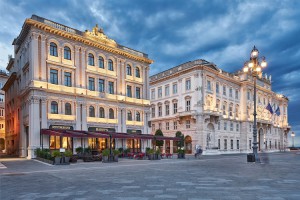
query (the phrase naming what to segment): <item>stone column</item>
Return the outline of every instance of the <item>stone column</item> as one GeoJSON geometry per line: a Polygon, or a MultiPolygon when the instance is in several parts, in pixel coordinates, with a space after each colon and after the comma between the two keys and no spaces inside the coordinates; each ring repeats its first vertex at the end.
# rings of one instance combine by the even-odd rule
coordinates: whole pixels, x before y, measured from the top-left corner
{"type": "Polygon", "coordinates": [[[81,57],[80,52],[80,46],[75,45],[74,61],[75,68],[76,68],[73,76],[74,82],[74,86],[80,88],[80,78],[74,78],[76,77],[80,77],[80,55],[81,57]]]}
{"type": "Polygon", "coordinates": [[[32,80],[39,80],[39,64],[38,60],[39,60],[38,44],[38,40],[39,34],[34,32],[33,32],[31,36],[31,48],[30,46],[31,52],[30,57],[30,61],[29,63],[31,64],[29,68],[30,68],[29,73],[29,83],[32,80]]]}
{"type": "Polygon", "coordinates": [[[173,142],[175,141],[171,140],[170,143],[170,154],[173,154],[173,142]]]}
{"type": "MultiPolygon", "coordinates": [[[[41,129],[46,129],[48,128],[47,119],[48,119],[47,116],[48,112],[47,111],[47,101],[46,97],[42,97],[41,100],[41,120],[40,118],[41,122],[41,129]]],[[[41,136],[43,137],[43,148],[49,148],[49,137],[45,135],[41,136]]]]}
{"type": "Polygon", "coordinates": [[[148,124],[150,111],[149,108],[145,108],[144,111],[143,119],[144,121],[144,127],[143,134],[149,134],[150,132],[148,124]]]}
{"type": "Polygon", "coordinates": [[[41,81],[43,81],[47,82],[47,77],[48,79],[47,72],[46,62],[47,54],[47,50],[46,37],[43,35],[41,35],[41,59],[40,57],[41,63],[40,62],[41,66],[41,81]]]}
{"type": "Polygon", "coordinates": [[[86,88],[86,74],[85,72],[87,64],[86,59],[86,50],[85,48],[81,48],[81,69],[80,69],[81,71],[80,76],[81,80],[80,85],[81,83],[82,88],[86,88]]]}
{"type": "Polygon", "coordinates": [[[27,158],[30,159],[35,158],[34,150],[39,147],[40,147],[40,133],[39,114],[39,98],[37,97],[31,96],[29,100],[29,141],[28,154],[27,158]]]}
{"type": "Polygon", "coordinates": [[[20,153],[20,157],[26,157],[26,135],[24,126],[23,113],[23,108],[25,108],[26,102],[24,102],[21,106],[20,112],[19,117],[20,115],[20,137],[19,146],[20,150],[19,151],[20,153]]]}

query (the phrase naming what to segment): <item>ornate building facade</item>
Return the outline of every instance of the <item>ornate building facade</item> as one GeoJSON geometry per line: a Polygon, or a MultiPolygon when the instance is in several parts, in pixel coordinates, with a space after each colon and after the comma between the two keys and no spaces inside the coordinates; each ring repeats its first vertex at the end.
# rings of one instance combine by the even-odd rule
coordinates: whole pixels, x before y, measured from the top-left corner
{"type": "MultiPolygon", "coordinates": [[[[43,144],[44,148],[56,149],[63,148],[74,149],[80,146],[91,146],[96,145],[102,148],[107,147],[107,139],[93,138],[84,139],[53,136],[45,137],[41,134],[40,129],[58,129],[88,131],[110,131],[128,133],[139,133],[148,134],[147,122],[149,121],[148,112],[150,103],[148,95],[149,87],[149,66],[153,61],[149,59],[148,55],[121,45],[106,36],[103,31],[96,26],[90,31],[83,32],[38,16],[33,15],[30,19],[26,19],[19,35],[13,42],[15,55],[6,68],[11,74],[3,89],[7,92],[5,104],[6,110],[6,133],[12,142],[8,143],[8,153],[30,158],[34,158],[34,150],[43,144]]],[[[128,140],[126,148],[134,148],[134,146],[143,146],[140,141],[128,140]]],[[[114,144],[116,148],[121,145],[121,141],[115,140],[114,144]]]]}
{"type": "Polygon", "coordinates": [[[2,89],[2,88],[7,80],[8,78],[8,76],[6,72],[2,70],[0,70],[0,151],[4,151],[5,149],[6,144],[5,131],[5,93],[2,89]]]}
{"type": "MultiPolygon", "coordinates": [[[[200,144],[206,154],[213,153],[223,153],[252,152],[253,132],[253,78],[241,72],[233,73],[228,73],[223,71],[213,64],[204,60],[195,60],[180,65],[150,77],[151,121],[151,125],[152,135],[157,129],[161,129],[165,136],[175,136],[176,131],[181,131],[185,137],[185,149],[187,153],[194,153],[195,145],[200,144]]],[[[272,91],[271,84],[271,78],[265,75],[257,80],[257,96],[258,141],[259,150],[276,151],[287,147],[287,136],[290,129],[287,110],[288,104],[288,98],[272,91]],[[275,112],[278,108],[280,112],[276,114],[271,114],[266,108],[269,102],[275,112]]],[[[176,144],[166,143],[164,147],[167,151],[176,151],[176,144]]]]}

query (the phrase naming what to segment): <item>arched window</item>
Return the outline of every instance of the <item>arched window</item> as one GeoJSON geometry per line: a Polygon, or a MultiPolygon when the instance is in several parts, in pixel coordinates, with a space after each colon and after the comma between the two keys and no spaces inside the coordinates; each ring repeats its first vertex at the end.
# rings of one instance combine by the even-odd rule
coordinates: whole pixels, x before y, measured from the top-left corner
{"type": "Polygon", "coordinates": [[[104,60],[102,56],[99,56],[99,61],[98,59],[99,63],[99,68],[105,69],[104,68],[104,60]]]}
{"type": "Polygon", "coordinates": [[[50,55],[52,56],[56,56],[57,57],[58,56],[57,49],[57,45],[53,42],[51,42],[50,45],[50,55]]]}
{"type": "Polygon", "coordinates": [[[140,78],[140,71],[139,67],[136,67],[135,72],[135,76],[139,78],[140,78]]]}
{"type": "Polygon", "coordinates": [[[71,60],[71,51],[69,47],[65,46],[64,49],[64,59],[71,60]]]}
{"type": "Polygon", "coordinates": [[[66,103],[65,106],[65,115],[72,115],[71,106],[71,104],[70,103],[66,103]]]}
{"type": "Polygon", "coordinates": [[[114,71],[113,64],[113,62],[110,58],[108,61],[108,70],[113,71],[114,71]]]}
{"type": "Polygon", "coordinates": [[[88,55],[88,63],[90,66],[94,66],[94,55],[90,53],[88,55]]]}
{"type": "Polygon", "coordinates": [[[58,114],[58,103],[56,101],[52,101],[51,104],[51,114],[58,114]]]}
{"type": "Polygon", "coordinates": [[[111,107],[109,110],[109,119],[114,119],[114,111],[111,107]]]}
{"type": "Polygon", "coordinates": [[[140,112],[136,112],[136,121],[141,121],[141,119],[140,112]]]}
{"type": "Polygon", "coordinates": [[[90,106],[89,109],[89,117],[95,117],[95,110],[93,106],[90,106]]]}
{"type": "Polygon", "coordinates": [[[132,121],[132,113],[133,112],[129,111],[127,113],[127,119],[128,121],[132,121]]]}
{"type": "Polygon", "coordinates": [[[101,118],[105,118],[105,111],[103,107],[100,107],[99,112],[99,117],[101,118]]]}
{"type": "Polygon", "coordinates": [[[132,76],[132,72],[131,67],[128,63],[126,68],[127,74],[128,76],[132,76]]]}

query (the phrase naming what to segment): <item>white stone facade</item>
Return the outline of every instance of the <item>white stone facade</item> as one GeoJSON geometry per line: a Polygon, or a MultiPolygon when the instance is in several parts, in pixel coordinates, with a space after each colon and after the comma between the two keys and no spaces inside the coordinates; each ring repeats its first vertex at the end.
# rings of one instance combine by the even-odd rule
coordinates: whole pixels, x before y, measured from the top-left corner
{"type": "MultiPolygon", "coordinates": [[[[165,136],[175,136],[176,131],[181,131],[185,137],[185,148],[187,153],[194,153],[196,143],[201,145],[207,154],[211,152],[220,153],[225,153],[252,152],[253,132],[253,78],[240,72],[233,74],[225,72],[215,66],[215,65],[204,60],[195,60],[180,65],[150,77],[150,94],[151,106],[150,110],[152,135],[157,129],[161,129],[165,136]]],[[[271,84],[270,77],[263,76],[257,80],[257,113],[259,150],[276,151],[287,147],[287,136],[289,129],[287,108],[288,106],[288,100],[285,96],[277,94],[271,90],[271,84]],[[269,102],[275,111],[279,107],[280,111],[280,115],[271,115],[269,111],[265,109],[269,102]]],[[[166,144],[170,149],[175,151],[176,147],[166,144]]]]}
{"type": "MultiPolygon", "coordinates": [[[[8,153],[30,158],[34,158],[34,149],[42,146],[49,148],[49,137],[41,137],[40,129],[53,126],[70,127],[75,130],[81,130],[86,131],[90,128],[107,129],[113,129],[117,132],[123,132],[138,131],[149,135],[147,123],[149,119],[148,113],[150,100],[148,96],[149,86],[149,66],[152,62],[147,55],[120,45],[106,36],[97,26],[91,31],[82,32],[37,16],[33,16],[26,20],[19,36],[14,40],[15,54],[7,69],[10,73],[10,77],[5,86],[7,94],[6,98],[7,136],[14,137],[14,144],[8,153]]],[[[88,146],[87,141],[74,138],[73,143],[74,149],[80,145],[88,146]]],[[[116,141],[116,147],[120,146],[120,141],[116,141]]]]}

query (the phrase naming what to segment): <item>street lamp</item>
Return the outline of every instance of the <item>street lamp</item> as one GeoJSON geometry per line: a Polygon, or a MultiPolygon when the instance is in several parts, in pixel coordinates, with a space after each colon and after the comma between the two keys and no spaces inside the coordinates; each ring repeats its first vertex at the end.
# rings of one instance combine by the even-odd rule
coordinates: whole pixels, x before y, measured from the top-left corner
{"type": "Polygon", "coordinates": [[[257,77],[260,77],[262,73],[262,69],[266,67],[267,65],[267,61],[266,63],[265,57],[262,57],[260,62],[259,56],[258,58],[259,53],[258,49],[254,46],[251,52],[250,56],[250,60],[246,62],[243,69],[244,73],[246,73],[252,76],[253,76],[254,84],[254,110],[253,117],[254,115],[253,134],[253,153],[255,158],[255,162],[260,162],[260,160],[258,156],[257,147],[258,149],[257,142],[257,125],[256,114],[257,116],[256,107],[256,81],[257,77]]]}
{"type": "Polygon", "coordinates": [[[291,133],[292,141],[292,147],[294,147],[294,141],[295,133],[293,132],[291,133]]]}

